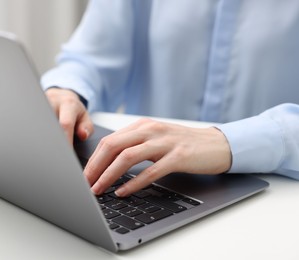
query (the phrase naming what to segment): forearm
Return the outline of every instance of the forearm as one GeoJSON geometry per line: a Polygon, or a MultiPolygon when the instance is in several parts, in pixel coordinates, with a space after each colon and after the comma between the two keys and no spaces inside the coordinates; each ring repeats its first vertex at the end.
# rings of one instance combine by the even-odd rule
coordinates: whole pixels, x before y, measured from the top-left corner
{"type": "Polygon", "coordinates": [[[47,73],[42,76],[41,82],[43,89],[46,90],[53,87],[57,87],[72,90],[84,99],[88,104],[88,109],[93,112],[96,100],[93,100],[97,97],[101,96],[102,88],[101,78],[100,78],[98,73],[89,69],[84,68],[84,65],[77,62],[65,62],[64,64],[47,72],[47,73]]]}
{"type": "Polygon", "coordinates": [[[90,112],[98,110],[112,111],[118,107],[121,100],[122,89],[129,75],[131,68],[132,57],[133,25],[133,13],[131,1],[108,1],[92,0],[89,4],[87,9],[80,24],[68,42],[63,46],[62,50],[57,59],[58,66],[44,75],[42,78],[42,84],[44,89],[54,86],[71,89],[86,99],[89,105],[88,108],[90,112]]]}

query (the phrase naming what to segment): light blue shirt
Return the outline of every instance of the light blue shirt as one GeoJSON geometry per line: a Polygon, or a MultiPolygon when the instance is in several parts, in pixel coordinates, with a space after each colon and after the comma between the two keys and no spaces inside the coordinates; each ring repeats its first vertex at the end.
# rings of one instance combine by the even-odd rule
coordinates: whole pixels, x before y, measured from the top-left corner
{"type": "Polygon", "coordinates": [[[273,0],[91,0],[81,23],[58,57],[58,66],[44,75],[41,81],[44,89],[53,86],[71,88],[87,100],[89,111],[116,111],[119,106],[124,105],[126,113],[216,122],[223,123],[219,127],[227,137],[232,151],[233,163],[230,172],[273,172],[299,179],[299,39],[299,1],[293,0],[277,1],[273,0]]]}

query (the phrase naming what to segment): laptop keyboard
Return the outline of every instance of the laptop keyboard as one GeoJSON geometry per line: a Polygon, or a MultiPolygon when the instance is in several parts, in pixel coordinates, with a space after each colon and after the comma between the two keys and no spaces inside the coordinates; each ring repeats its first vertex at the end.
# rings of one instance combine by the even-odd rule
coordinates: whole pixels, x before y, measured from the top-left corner
{"type": "Polygon", "coordinates": [[[201,204],[199,201],[186,197],[153,184],[125,198],[119,198],[113,193],[119,186],[128,181],[131,177],[125,175],[118,180],[103,194],[95,197],[97,200],[109,225],[110,229],[121,234],[125,234],[170,216],[195,207],[201,204]]]}

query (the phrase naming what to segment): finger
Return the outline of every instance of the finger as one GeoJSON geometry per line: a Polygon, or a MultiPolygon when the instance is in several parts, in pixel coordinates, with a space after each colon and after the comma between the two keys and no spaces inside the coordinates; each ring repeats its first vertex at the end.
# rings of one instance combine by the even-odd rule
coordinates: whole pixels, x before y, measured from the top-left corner
{"type": "Polygon", "coordinates": [[[84,110],[83,115],[79,118],[76,125],[76,129],[75,131],[77,136],[83,141],[89,138],[89,137],[93,132],[94,130],[93,123],[89,115],[85,109],[84,110]]]}
{"type": "Polygon", "coordinates": [[[102,174],[115,159],[122,151],[130,147],[138,145],[144,141],[143,137],[137,133],[124,133],[116,135],[112,134],[102,138],[96,149],[90,158],[85,168],[84,173],[91,186],[95,183],[102,174]]]}
{"type": "Polygon", "coordinates": [[[142,189],[146,187],[161,178],[173,172],[172,169],[171,165],[165,157],[163,157],[163,158],[147,168],[135,177],[133,178],[129,181],[124,184],[115,191],[115,194],[119,197],[125,197],[142,189]]]}
{"type": "Polygon", "coordinates": [[[70,144],[73,144],[74,129],[76,124],[77,116],[77,111],[75,107],[76,106],[71,106],[63,104],[64,105],[61,105],[59,113],[59,122],[67,136],[67,138],[70,144]]]}
{"type": "Polygon", "coordinates": [[[57,117],[59,116],[59,104],[55,98],[54,98],[49,94],[47,93],[49,92],[46,92],[46,96],[52,109],[57,117]]]}
{"type": "Polygon", "coordinates": [[[118,179],[124,174],[133,166],[141,162],[146,160],[150,160],[159,153],[156,147],[151,148],[145,143],[138,145],[128,148],[122,151],[109,166],[95,183],[92,187],[93,192],[96,194],[100,194],[104,192],[108,188],[118,179]]]}

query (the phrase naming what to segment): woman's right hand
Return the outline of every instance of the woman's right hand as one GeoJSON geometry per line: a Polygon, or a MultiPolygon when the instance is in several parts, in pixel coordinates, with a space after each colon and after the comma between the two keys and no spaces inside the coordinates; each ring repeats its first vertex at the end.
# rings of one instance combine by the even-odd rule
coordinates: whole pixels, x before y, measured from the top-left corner
{"type": "Polygon", "coordinates": [[[48,99],[56,114],[60,124],[64,130],[66,134],[70,144],[73,144],[74,135],[76,135],[82,140],[86,140],[90,136],[94,129],[92,121],[84,105],[80,100],[78,95],[74,91],[66,89],[54,88],[50,88],[45,92],[48,99]]]}

